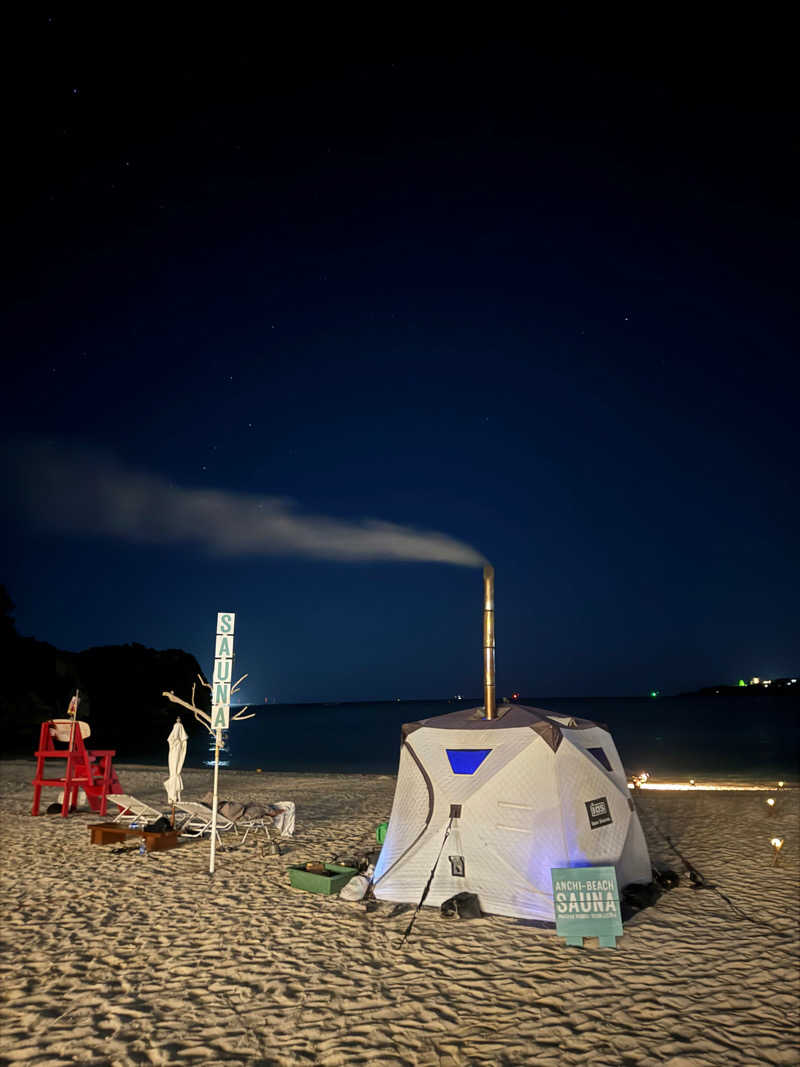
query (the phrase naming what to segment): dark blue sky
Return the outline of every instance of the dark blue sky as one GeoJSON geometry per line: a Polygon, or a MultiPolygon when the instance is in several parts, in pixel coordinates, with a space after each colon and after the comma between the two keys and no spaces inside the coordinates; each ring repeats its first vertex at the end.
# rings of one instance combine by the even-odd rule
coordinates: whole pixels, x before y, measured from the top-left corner
{"type": "Polygon", "coordinates": [[[8,224],[4,312],[11,383],[2,401],[9,519],[4,536],[5,576],[21,631],[71,649],[129,641],[187,648],[209,668],[216,610],[237,611],[238,665],[251,676],[246,699],[325,700],[447,696],[480,692],[481,579],[478,568],[421,560],[358,558],[363,518],[445,535],[491,560],[497,571],[498,691],[548,695],[614,695],[796,673],[798,647],[797,367],[794,293],[797,280],[796,156],[788,70],[776,41],[685,37],[600,48],[559,35],[466,41],[317,34],[312,39],[244,24],[151,27],[111,16],[32,18],[20,41],[19,189],[8,224]],[[187,528],[191,490],[214,490],[209,538],[187,528]],[[251,506],[280,512],[262,544],[247,519],[251,506]],[[307,527],[274,540],[287,513],[309,519],[307,527]],[[353,545],[324,559],[327,528],[353,545]],[[219,545],[224,524],[236,526],[235,544],[219,545]],[[139,486],[136,518],[127,522],[132,486],[139,486]]]}

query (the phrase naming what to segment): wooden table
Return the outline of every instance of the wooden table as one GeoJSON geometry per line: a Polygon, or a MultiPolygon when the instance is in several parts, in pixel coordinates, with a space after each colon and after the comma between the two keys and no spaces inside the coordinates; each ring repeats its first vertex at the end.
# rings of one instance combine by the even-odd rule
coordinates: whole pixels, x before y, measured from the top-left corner
{"type": "Polygon", "coordinates": [[[132,829],[118,823],[90,824],[90,843],[99,845],[124,842],[127,837],[143,837],[147,852],[165,850],[176,847],[178,843],[178,834],[176,830],[164,832],[153,832],[142,829],[132,829]]]}

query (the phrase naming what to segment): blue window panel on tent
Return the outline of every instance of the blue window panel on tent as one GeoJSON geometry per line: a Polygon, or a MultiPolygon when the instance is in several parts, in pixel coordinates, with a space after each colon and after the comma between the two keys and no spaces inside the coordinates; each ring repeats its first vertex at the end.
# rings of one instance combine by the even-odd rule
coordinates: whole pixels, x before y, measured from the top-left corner
{"type": "Polygon", "coordinates": [[[445,749],[454,774],[470,775],[474,773],[492,749],[445,749]]]}
{"type": "Polygon", "coordinates": [[[609,771],[613,771],[608,758],[604,750],[598,747],[593,747],[586,750],[609,771]]]}

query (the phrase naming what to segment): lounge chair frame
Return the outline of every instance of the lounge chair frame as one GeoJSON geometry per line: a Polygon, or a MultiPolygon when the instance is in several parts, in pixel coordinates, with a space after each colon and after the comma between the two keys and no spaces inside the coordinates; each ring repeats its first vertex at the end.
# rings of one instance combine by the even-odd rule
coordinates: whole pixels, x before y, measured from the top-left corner
{"type": "MultiPolygon", "coordinates": [[[[185,817],[180,826],[179,833],[184,836],[199,837],[211,832],[213,817],[212,809],[203,804],[196,802],[181,801],[175,803],[176,812],[181,812],[185,817]]],[[[233,831],[238,837],[238,830],[235,822],[229,819],[218,811],[216,827],[217,835],[217,840],[221,845],[220,831],[233,831]]]]}
{"type": "Polygon", "coordinates": [[[149,823],[163,816],[163,812],[131,795],[123,794],[108,794],[106,799],[121,807],[113,822],[137,822],[141,821],[149,823]]]}

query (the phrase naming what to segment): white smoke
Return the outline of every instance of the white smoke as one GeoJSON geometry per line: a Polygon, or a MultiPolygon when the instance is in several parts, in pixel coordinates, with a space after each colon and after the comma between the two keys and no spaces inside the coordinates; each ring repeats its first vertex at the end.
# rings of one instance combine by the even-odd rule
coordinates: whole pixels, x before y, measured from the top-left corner
{"type": "Polygon", "coordinates": [[[129,469],[111,457],[90,450],[28,442],[14,450],[13,461],[24,509],[37,523],[66,532],[100,534],[131,542],[165,545],[195,543],[215,553],[231,556],[289,556],[346,561],[388,560],[437,562],[479,567],[486,561],[476,549],[448,535],[373,519],[346,520],[301,513],[293,500],[272,496],[259,496],[219,489],[199,489],[178,486],[156,475],[129,469]]]}

